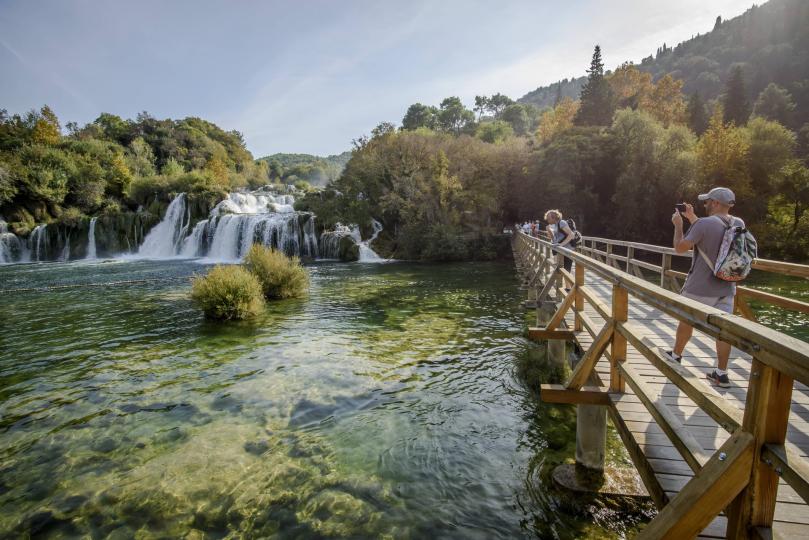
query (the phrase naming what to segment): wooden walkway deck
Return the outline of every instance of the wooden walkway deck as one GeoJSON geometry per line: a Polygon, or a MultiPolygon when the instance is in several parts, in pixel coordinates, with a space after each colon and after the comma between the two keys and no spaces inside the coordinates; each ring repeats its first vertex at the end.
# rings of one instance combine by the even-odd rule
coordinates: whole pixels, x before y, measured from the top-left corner
{"type": "MultiPolygon", "coordinates": [[[[694,474],[691,469],[637,396],[628,386],[624,394],[615,398],[617,415],[611,414],[612,421],[628,448],[637,447],[633,462],[639,458],[646,464],[638,464],[638,468],[646,466],[654,476],[643,480],[650,493],[656,491],[667,500],[672,499],[694,474]]],[[[731,436],[678,388],[649,363],[645,356],[629,344],[626,362],[634,368],[652,391],[655,398],[665,403],[705,450],[712,453],[731,436]]],[[[809,507],[795,491],[782,480],[779,485],[773,531],[785,538],[809,538],[809,507]]],[[[630,298],[629,319],[643,326],[645,337],[667,351],[673,343],[677,320],[630,298]]],[[[804,458],[809,454],[809,388],[799,382],[794,385],[787,440],[799,447],[804,458]]],[[[712,391],[731,401],[743,410],[751,367],[751,357],[734,347],[729,366],[729,376],[733,386],[728,389],[711,387],[712,391]]],[[[697,377],[703,378],[715,366],[716,358],[714,340],[696,332],[684,352],[682,364],[697,377]]],[[[593,275],[587,283],[607,306],[611,302],[612,285],[593,275]]],[[[717,517],[698,538],[725,538],[726,517],[717,517]]],[[[608,385],[610,378],[610,364],[605,356],[595,366],[603,385],[608,385]]],[[[593,338],[587,331],[576,332],[575,340],[582,350],[590,349],[593,338]]],[[[590,304],[585,304],[585,312],[600,328],[604,323],[602,317],[590,304]]],[[[573,314],[565,318],[569,328],[573,328],[573,314]]]]}
{"type": "MultiPolygon", "coordinates": [[[[683,275],[671,268],[673,249],[586,237],[581,251],[560,250],[576,262],[573,273],[559,267],[554,248],[546,241],[518,233],[515,237],[515,260],[529,292],[529,300],[557,306],[552,317],[538,315],[538,327],[529,329],[530,338],[574,340],[583,354],[565,385],[541,385],[541,399],[557,403],[575,403],[605,406],[660,514],[639,535],[644,538],[809,538],[809,387],[809,344],[754,323],[755,316],[744,298],[764,299],[783,308],[809,312],[809,304],[742,287],[735,307],[741,316],[728,315],[671,292],[683,275]],[[729,372],[732,388],[714,388],[704,376],[715,366],[715,339],[718,335],[733,345],[729,372]],[[670,349],[680,320],[696,328],[679,365],[666,359],[661,352],[670,349]],[[662,254],[660,266],[635,257],[635,249],[662,254]],[[658,272],[660,286],[648,282],[644,270],[658,272]],[[615,246],[626,250],[616,255],[615,246]]],[[[757,259],[760,269],[809,278],[809,266],[757,259]]]]}

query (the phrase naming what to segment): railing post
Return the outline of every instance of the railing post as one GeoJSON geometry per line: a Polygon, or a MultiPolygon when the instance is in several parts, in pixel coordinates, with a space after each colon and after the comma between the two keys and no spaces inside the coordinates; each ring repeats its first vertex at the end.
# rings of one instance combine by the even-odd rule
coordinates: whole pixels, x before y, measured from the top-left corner
{"type": "Polygon", "coordinates": [[[626,267],[625,271],[628,273],[633,274],[631,266],[631,262],[634,258],[634,247],[631,246],[627,248],[627,250],[626,257],[627,255],[626,263],[626,267]]]}
{"type": "Polygon", "coordinates": [[[582,325],[581,314],[584,308],[584,297],[581,292],[581,288],[584,284],[585,274],[585,270],[584,266],[575,261],[575,291],[574,316],[574,331],[582,331],[582,325]]]}
{"type": "MultiPolygon", "coordinates": [[[[625,382],[618,368],[618,364],[626,360],[627,346],[627,340],[617,329],[613,334],[611,346],[610,386],[610,390],[623,393],[625,390],[625,382]]],[[[612,318],[615,323],[622,322],[626,322],[628,317],[628,295],[627,290],[619,285],[613,285],[612,302],[612,318]]]]}
{"type": "Polygon", "coordinates": [[[670,290],[670,287],[667,287],[668,280],[667,271],[671,270],[672,262],[672,258],[671,254],[664,253],[662,256],[661,269],[660,283],[660,287],[665,289],[670,290]]]}
{"type": "Polygon", "coordinates": [[[782,445],[786,437],[793,385],[794,380],[753,357],[743,420],[742,429],[754,436],[754,453],[750,481],[728,508],[727,538],[747,538],[752,536],[752,529],[758,527],[771,528],[775,509],[779,475],[772,465],[768,465],[760,459],[763,445],[768,443],[782,445]]]}
{"type": "Polygon", "coordinates": [[[607,254],[605,257],[606,258],[605,263],[609,265],[610,266],[614,267],[616,266],[614,261],[612,257],[613,253],[613,245],[607,242],[606,246],[606,250],[605,250],[607,254]]]}

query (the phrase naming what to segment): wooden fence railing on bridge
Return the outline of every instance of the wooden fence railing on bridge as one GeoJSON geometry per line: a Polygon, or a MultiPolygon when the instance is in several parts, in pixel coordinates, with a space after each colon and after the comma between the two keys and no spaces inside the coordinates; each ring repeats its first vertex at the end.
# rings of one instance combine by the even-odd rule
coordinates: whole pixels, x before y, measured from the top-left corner
{"type": "MultiPolygon", "coordinates": [[[[565,385],[541,385],[542,400],[559,403],[597,404],[607,406],[612,416],[628,385],[694,474],[672,499],[655,498],[661,511],[641,532],[640,538],[688,538],[696,536],[724,511],[727,521],[726,538],[771,537],[779,478],[783,478],[806,504],[809,499],[809,463],[804,452],[786,440],[794,382],[809,384],[809,344],[756,323],[746,300],[753,299],[796,311],[809,312],[809,304],[747,287],[739,287],[738,316],[725,313],[672,292],[685,274],[672,269],[672,259],[679,256],[672,248],[586,237],[576,251],[554,247],[546,240],[517,232],[514,239],[515,256],[529,287],[535,289],[538,304],[554,293],[557,310],[544,327],[528,329],[533,339],[576,339],[588,345],[565,385]],[[655,321],[633,320],[629,308],[630,300],[692,326],[698,331],[726,342],[753,357],[743,408],[715,391],[690,370],[667,359],[644,330],[655,321]],[[657,376],[674,385],[731,436],[713,452],[706,451],[661,398],[654,396],[645,373],[626,362],[628,345],[643,355],[657,376]],[[599,387],[587,386],[602,355],[609,360],[608,379],[599,387]],[[572,274],[557,263],[559,252],[576,263],[572,274]],[[589,282],[611,285],[611,295],[598,294],[589,282]],[[648,270],[659,275],[659,285],[648,281],[648,270]],[[648,261],[659,254],[660,265],[648,261]]],[[[760,260],[754,268],[809,278],[809,266],[760,260]]],[[[650,471],[637,467],[646,484],[650,471]]],[[[634,462],[638,457],[626,443],[634,462]]]]}

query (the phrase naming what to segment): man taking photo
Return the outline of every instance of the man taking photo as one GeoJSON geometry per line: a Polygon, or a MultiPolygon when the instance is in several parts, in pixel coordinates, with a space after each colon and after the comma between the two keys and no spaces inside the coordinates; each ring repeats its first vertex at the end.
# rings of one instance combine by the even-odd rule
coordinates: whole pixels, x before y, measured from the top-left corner
{"type": "MultiPolygon", "coordinates": [[[[680,294],[686,297],[716,308],[727,313],[733,313],[736,286],[734,282],[722,280],[716,277],[713,269],[727,228],[732,226],[745,228],[744,222],[740,218],[729,215],[730,209],[735,205],[735,195],[729,188],[717,187],[704,194],[700,194],[698,199],[703,202],[707,216],[699,219],[694,212],[693,206],[686,203],[684,212],[676,211],[671,218],[674,228],[673,246],[677,253],[684,253],[693,248],[692,265],[680,294]],[[683,215],[691,224],[687,234],[683,236],[683,215]],[[706,259],[711,261],[710,267],[706,259]]],[[[724,388],[730,387],[727,371],[731,345],[717,339],[716,343],[717,359],[717,367],[706,376],[717,386],[724,388]]],[[[684,348],[692,336],[693,328],[684,322],[680,322],[676,334],[676,338],[673,350],[665,352],[666,356],[673,361],[680,362],[684,348]]]]}

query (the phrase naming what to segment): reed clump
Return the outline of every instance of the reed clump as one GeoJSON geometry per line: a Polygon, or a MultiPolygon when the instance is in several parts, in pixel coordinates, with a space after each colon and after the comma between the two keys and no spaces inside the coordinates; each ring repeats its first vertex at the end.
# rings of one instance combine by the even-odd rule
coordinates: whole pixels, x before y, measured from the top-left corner
{"type": "Polygon", "coordinates": [[[244,319],[257,315],[263,309],[265,302],[262,287],[257,277],[243,267],[236,265],[217,265],[205,275],[196,277],[192,281],[192,287],[191,298],[203,311],[206,317],[213,319],[226,320],[235,320],[244,319]]]}
{"type": "Polygon", "coordinates": [[[282,252],[259,244],[254,244],[249,251],[244,260],[245,268],[257,278],[263,290],[264,297],[268,299],[283,299],[303,296],[309,288],[309,277],[306,269],[302,266],[298,257],[289,257],[282,252]]]}

